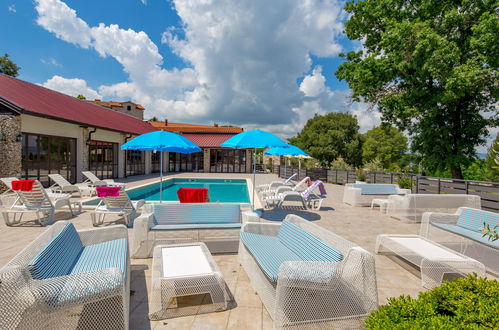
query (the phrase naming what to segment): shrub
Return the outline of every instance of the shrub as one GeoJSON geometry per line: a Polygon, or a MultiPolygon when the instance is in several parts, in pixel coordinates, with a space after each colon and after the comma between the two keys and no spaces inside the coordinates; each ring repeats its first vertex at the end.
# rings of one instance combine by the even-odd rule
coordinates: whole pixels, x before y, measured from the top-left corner
{"type": "Polygon", "coordinates": [[[418,298],[414,299],[408,296],[401,296],[397,298],[390,298],[388,305],[382,306],[367,317],[365,324],[367,329],[494,329],[499,327],[499,282],[476,277],[476,275],[469,275],[465,278],[460,278],[444,284],[429,291],[420,293],[418,298]]]}

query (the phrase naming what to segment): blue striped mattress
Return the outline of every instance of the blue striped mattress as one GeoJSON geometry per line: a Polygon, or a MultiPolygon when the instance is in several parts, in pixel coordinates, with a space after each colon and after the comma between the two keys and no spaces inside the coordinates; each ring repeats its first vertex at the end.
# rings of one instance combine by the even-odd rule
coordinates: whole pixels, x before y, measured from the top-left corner
{"type": "Polygon", "coordinates": [[[155,225],[172,225],[195,224],[208,224],[231,223],[240,223],[240,206],[237,204],[210,204],[204,203],[202,204],[167,204],[155,205],[153,212],[155,225]]]}
{"type": "MultiPolygon", "coordinates": [[[[245,232],[241,232],[240,238],[245,247],[255,260],[263,272],[270,282],[276,285],[279,275],[279,269],[282,263],[288,261],[308,261],[331,262],[338,262],[342,260],[344,256],[340,252],[313,235],[305,231],[296,225],[286,220],[282,222],[280,230],[277,236],[268,236],[245,232]]],[[[323,272],[302,272],[301,280],[306,280],[317,283],[325,283],[329,281],[331,273],[323,272]]]]}
{"type": "Polygon", "coordinates": [[[461,227],[466,228],[473,231],[480,232],[483,227],[485,221],[492,229],[499,224],[499,214],[495,214],[488,212],[486,212],[476,209],[463,208],[459,217],[456,224],[461,227]]]}
{"type": "Polygon", "coordinates": [[[433,222],[432,225],[444,230],[463,236],[481,243],[495,248],[499,248],[499,240],[495,241],[488,240],[488,237],[483,237],[483,233],[479,231],[476,231],[461,227],[462,226],[451,224],[446,224],[433,222]]]}
{"type": "Polygon", "coordinates": [[[361,194],[364,195],[394,195],[398,194],[395,185],[391,184],[353,184],[352,187],[361,189],[361,194]]]}

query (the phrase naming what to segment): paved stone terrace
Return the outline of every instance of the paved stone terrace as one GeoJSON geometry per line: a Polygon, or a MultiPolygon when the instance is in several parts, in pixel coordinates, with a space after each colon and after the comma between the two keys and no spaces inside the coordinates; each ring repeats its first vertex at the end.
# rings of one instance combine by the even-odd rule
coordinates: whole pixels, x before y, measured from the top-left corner
{"type": "MultiPolygon", "coordinates": [[[[152,259],[131,259],[131,289],[135,293],[131,296],[130,309],[130,329],[272,329],[272,321],[252,287],[247,275],[239,264],[236,255],[215,255],[214,258],[221,270],[237,306],[227,311],[154,322],[148,320],[148,293],[150,292],[152,259]]],[[[289,213],[297,214],[356,243],[374,254],[376,235],[385,233],[414,234],[419,233],[419,225],[404,223],[381,214],[378,210],[373,210],[369,208],[353,207],[342,203],[343,186],[327,184],[328,197],[324,202],[320,211],[314,212],[305,211],[302,207],[292,206],[279,211],[264,211],[263,221],[280,221],[289,213]]],[[[404,294],[416,297],[419,292],[423,290],[418,271],[409,265],[395,258],[375,255],[379,303],[386,304],[387,298],[404,294]]],[[[32,222],[16,227],[7,227],[3,221],[0,221],[0,268],[4,265],[45,229],[32,222]]],[[[69,211],[57,212],[56,220],[70,219],[78,229],[92,227],[88,209],[72,219],[69,211]]],[[[252,178],[251,174],[217,174],[183,173],[174,175],[178,177],[197,177],[252,178]]],[[[126,182],[129,188],[158,180],[157,176],[130,177],[126,182]]],[[[268,183],[278,178],[272,174],[257,174],[256,179],[257,184],[268,183]]],[[[122,223],[121,218],[108,216],[107,223],[122,223]]]]}

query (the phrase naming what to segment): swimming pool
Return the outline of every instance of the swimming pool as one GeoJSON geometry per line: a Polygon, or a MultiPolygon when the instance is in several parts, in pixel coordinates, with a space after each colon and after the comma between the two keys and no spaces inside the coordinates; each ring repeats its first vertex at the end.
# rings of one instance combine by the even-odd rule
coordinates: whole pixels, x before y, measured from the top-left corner
{"type": "MultiPolygon", "coordinates": [[[[250,199],[248,191],[247,183],[245,179],[211,179],[177,178],[163,179],[163,191],[162,195],[163,201],[178,201],[177,192],[178,188],[207,188],[209,192],[210,200],[212,202],[246,203],[250,203],[250,199]]],[[[147,201],[160,201],[160,183],[156,182],[148,185],[126,190],[131,200],[136,200],[143,199],[147,201]]],[[[97,204],[98,198],[84,203],[87,205],[93,205],[97,204]]]]}

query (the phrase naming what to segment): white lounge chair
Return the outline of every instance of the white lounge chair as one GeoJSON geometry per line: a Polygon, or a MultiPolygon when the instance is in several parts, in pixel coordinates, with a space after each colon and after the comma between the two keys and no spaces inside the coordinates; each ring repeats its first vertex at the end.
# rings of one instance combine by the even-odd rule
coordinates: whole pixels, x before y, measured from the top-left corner
{"type": "Polygon", "coordinates": [[[16,193],[12,190],[12,184],[11,186],[12,181],[19,180],[15,177],[6,177],[4,178],[0,178],[0,180],[8,189],[1,194],[0,195],[0,207],[3,208],[8,208],[10,207],[19,201],[19,200],[16,193]]]}
{"type": "Polygon", "coordinates": [[[263,198],[270,197],[274,197],[281,193],[285,192],[286,191],[299,191],[305,187],[306,187],[306,183],[310,181],[310,177],[305,177],[299,182],[293,185],[281,185],[276,187],[261,191],[260,193],[263,198]]]}
{"type": "Polygon", "coordinates": [[[285,201],[301,202],[304,208],[308,209],[319,210],[325,197],[325,189],[321,180],[317,180],[309,187],[305,191],[301,192],[291,191],[286,191],[276,196],[270,197],[264,199],[267,208],[273,206],[277,208],[281,208],[285,201]],[[322,184],[323,194],[315,194],[313,191],[320,186],[322,184]]]}
{"type": "Polygon", "coordinates": [[[125,183],[116,182],[112,179],[106,179],[102,180],[97,177],[93,172],[89,171],[83,171],[82,174],[88,179],[83,183],[91,183],[91,185],[95,187],[100,186],[114,186],[125,187],[125,183]]]}
{"type": "Polygon", "coordinates": [[[280,186],[285,185],[294,185],[291,181],[296,177],[299,175],[296,173],[294,173],[294,174],[284,181],[281,180],[277,181],[273,181],[269,184],[263,184],[256,187],[257,191],[269,190],[274,189],[280,186]]]}
{"type": "MultiPolygon", "coordinates": [[[[55,211],[56,209],[67,206],[74,216],[74,212],[70,200],[71,195],[65,194],[61,194],[49,196],[46,191],[38,180],[35,180],[31,191],[16,190],[15,192],[19,198],[8,209],[4,209],[2,212],[6,225],[11,226],[20,222],[24,213],[36,213],[38,223],[43,226],[53,223],[55,211]],[[9,218],[11,213],[13,214],[13,219],[9,218]]],[[[78,212],[81,212],[81,203],[75,202],[72,204],[78,208],[78,212]]]]}
{"type": "Polygon", "coordinates": [[[95,210],[90,213],[93,225],[94,226],[102,225],[104,221],[105,216],[109,214],[115,214],[121,216],[123,216],[128,227],[131,227],[135,218],[137,217],[137,211],[145,204],[145,200],[132,201],[126,193],[122,187],[119,192],[119,196],[113,197],[101,197],[101,199],[95,210]]]}
{"type": "Polygon", "coordinates": [[[80,197],[83,197],[84,195],[91,196],[94,194],[94,188],[85,183],[73,184],[66,180],[62,175],[58,174],[48,174],[50,179],[55,182],[49,189],[57,193],[69,193],[71,194],[75,192],[79,193],[80,197]]]}

